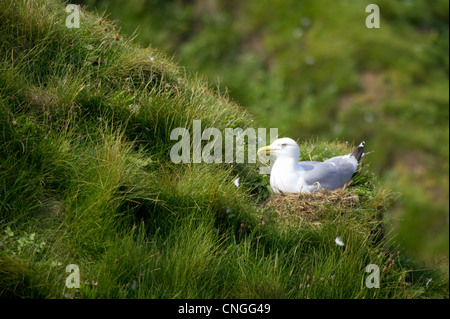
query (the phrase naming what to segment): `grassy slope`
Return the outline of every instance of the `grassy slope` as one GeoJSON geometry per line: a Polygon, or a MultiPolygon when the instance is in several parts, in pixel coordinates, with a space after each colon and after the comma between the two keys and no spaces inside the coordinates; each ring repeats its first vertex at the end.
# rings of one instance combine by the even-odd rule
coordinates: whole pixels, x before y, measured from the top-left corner
{"type": "MultiPolygon", "coordinates": [[[[327,205],[320,224],[306,221],[284,224],[273,209],[262,206],[265,179],[258,175],[254,165],[174,165],[168,156],[171,145],[169,134],[174,127],[189,127],[194,119],[201,119],[203,127],[249,127],[252,123],[248,115],[237,105],[218,93],[210,91],[206,82],[184,72],[153,48],[142,49],[124,36],[108,22],[83,10],[80,29],[67,29],[64,22],[67,15],[59,1],[0,1],[0,247],[0,295],[4,297],[87,298],[107,297],[112,298],[370,298],[448,297],[448,279],[435,270],[419,271],[401,250],[390,242],[379,241],[380,216],[392,202],[388,192],[368,171],[362,171],[349,191],[361,198],[355,209],[339,210],[327,205]],[[381,289],[367,289],[362,285],[365,275],[364,269],[371,262],[382,268],[381,289]],[[78,290],[65,288],[66,267],[69,263],[80,266],[81,286],[78,290]],[[243,179],[238,189],[232,182],[238,173],[243,179]],[[336,236],[342,236],[345,248],[333,243],[336,236]],[[431,275],[433,280],[426,290],[425,283],[431,275]]],[[[349,151],[351,147],[340,143],[310,142],[302,146],[311,151],[302,156],[318,159],[349,151]]]]}
{"type": "Polygon", "coordinates": [[[410,253],[428,264],[442,263],[444,268],[448,268],[448,197],[448,95],[448,48],[449,2],[444,0],[430,2],[422,0],[388,1],[265,1],[153,1],[147,2],[137,1],[81,0],[102,12],[107,9],[129,34],[139,27],[139,39],[145,43],[151,43],[178,57],[182,65],[206,75],[211,83],[216,83],[230,91],[230,96],[248,109],[268,127],[278,127],[282,135],[305,139],[316,137],[357,141],[364,139],[372,152],[370,163],[391,187],[401,195],[390,215],[394,234],[410,253]],[[379,4],[381,16],[381,28],[368,30],[364,24],[367,14],[364,9],[369,2],[379,4]]]}

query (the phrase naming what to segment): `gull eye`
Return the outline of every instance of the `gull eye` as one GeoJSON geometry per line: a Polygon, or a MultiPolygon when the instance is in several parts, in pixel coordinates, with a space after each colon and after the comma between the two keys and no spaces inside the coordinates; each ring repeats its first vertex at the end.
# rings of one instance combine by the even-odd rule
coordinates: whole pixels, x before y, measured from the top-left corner
{"type": "Polygon", "coordinates": [[[287,143],[285,143],[281,144],[282,147],[286,147],[287,145],[287,143]]]}

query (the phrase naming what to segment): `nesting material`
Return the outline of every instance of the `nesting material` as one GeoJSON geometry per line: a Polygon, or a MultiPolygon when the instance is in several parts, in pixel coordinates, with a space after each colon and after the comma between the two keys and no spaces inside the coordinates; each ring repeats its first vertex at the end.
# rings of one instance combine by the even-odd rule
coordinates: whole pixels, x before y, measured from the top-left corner
{"type": "Polygon", "coordinates": [[[263,204],[267,207],[272,207],[279,218],[283,218],[289,221],[297,220],[300,221],[305,220],[313,222],[317,222],[318,221],[327,214],[334,214],[350,210],[359,206],[359,197],[357,194],[342,188],[331,191],[325,191],[310,193],[287,194],[273,195],[263,204]]]}

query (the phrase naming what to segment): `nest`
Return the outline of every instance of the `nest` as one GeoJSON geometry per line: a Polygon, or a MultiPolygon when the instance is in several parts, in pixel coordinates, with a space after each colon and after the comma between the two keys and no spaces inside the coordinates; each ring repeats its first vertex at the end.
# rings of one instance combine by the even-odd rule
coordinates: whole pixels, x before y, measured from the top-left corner
{"type": "Polygon", "coordinates": [[[264,206],[273,208],[279,218],[283,218],[289,221],[296,220],[300,221],[305,220],[312,222],[316,222],[328,214],[338,214],[350,210],[359,206],[359,195],[343,188],[331,191],[323,191],[312,193],[286,194],[272,195],[264,204],[264,206]]]}

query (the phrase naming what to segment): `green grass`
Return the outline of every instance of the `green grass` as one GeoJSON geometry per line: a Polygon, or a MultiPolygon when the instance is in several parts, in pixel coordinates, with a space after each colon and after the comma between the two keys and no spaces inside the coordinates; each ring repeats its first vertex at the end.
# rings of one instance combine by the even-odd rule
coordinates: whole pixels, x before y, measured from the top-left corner
{"type": "Polygon", "coordinates": [[[356,144],[366,139],[373,169],[383,178],[386,184],[401,194],[390,215],[393,233],[414,257],[428,265],[441,264],[444,269],[448,268],[448,197],[448,163],[449,47],[448,43],[449,9],[448,1],[403,0],[399,1],[275,1],[241,1],[219,0],[211,2],[78,0],[103,14],[109,14],[125,32],[131,34],[138,29],[137,40],[145,45],[149,43],[174,56],[188,69],[206,76],[211,85],[215,85],[248,110],[266,127],[278,127],[281,135],[306,140],[311,138],[347,140],[356,144]],[[365,28],[366,6],[375,2],[380,8],[381,21],[379,30],[365,28]]]}
{"type": "MultiPolygon", "coordinates": [[[[318,225],[310,222],[284,223],[273,208],[263,205],[268,196],[266,176],[259,175],[255,164],[175,164],[170,161],[170,132],[177,127],[191,128],[193,119],[201,119],[203,127],[251,127],[254,123],[248,113],[222,93],[211,89],[208,83],[179,67],[154,48],[142,48],[115,28],[114,24],[84,10],[80,29],[66,29],[64,5],[57,1],[20,1],[0,1],[0,257],[0,296],[26,298],[432,298],[448,298],[448,275],[435,268],[422,269],[414,263],[394,240],[380,237],[386,211],[390,209],[394,197],[376,177],[368,164],[363,166],[349,189],[359,195],[359,207],[342,211],[330,206],[318,225]],[[381,289],[369,289],[364,286],[365,268],[370,263],[379,265],[381,272],[381,289]],[[71,263],[80,267],[80,289],[66,288],[66,267],[71,263]],[[235,187],[233,180],[238,175],[242,178],[241,187],[235,187]],[[339,235],[346,246],[337,246],[334,241],[339,235]],[[426,289],[427,277],[433,279],[426,289]]],[[[302,156],[318,160],[349,151],[352,147],[344,142],[311,141],[302,143],[302,156]]]]}

